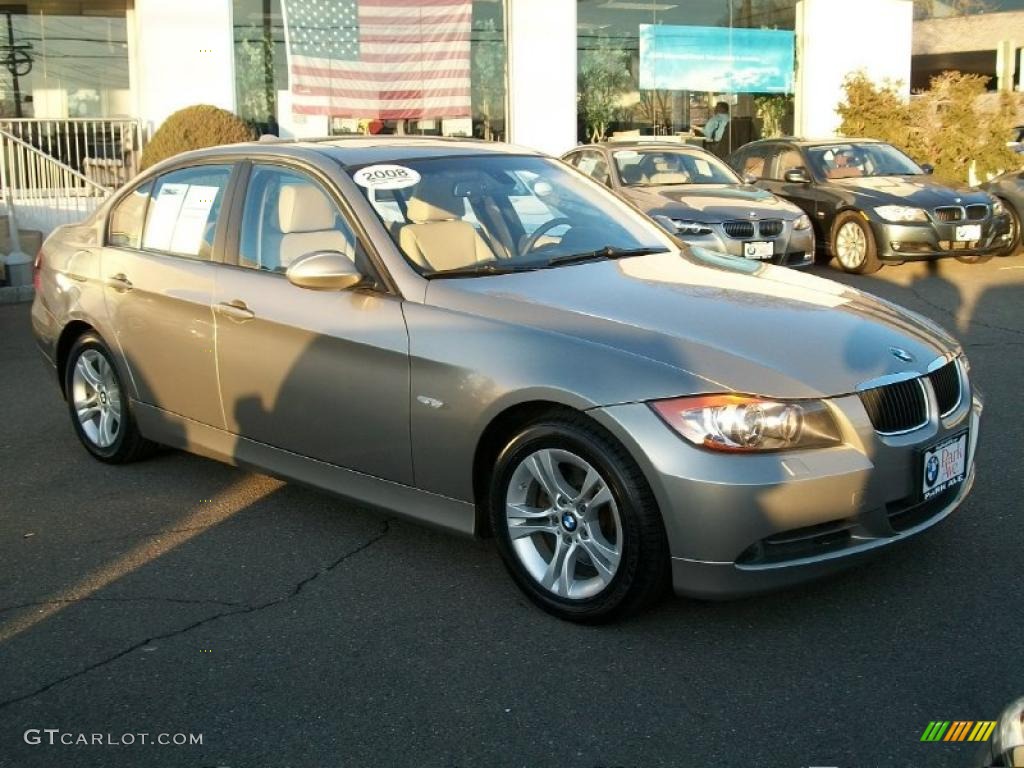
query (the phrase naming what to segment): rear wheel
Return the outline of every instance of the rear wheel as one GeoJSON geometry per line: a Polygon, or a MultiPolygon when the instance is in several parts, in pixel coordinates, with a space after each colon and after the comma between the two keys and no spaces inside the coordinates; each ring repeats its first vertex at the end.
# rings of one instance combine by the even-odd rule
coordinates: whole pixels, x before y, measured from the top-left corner
{"type": "Polygon", "coordinates": [[[635,462],[617,442],[583,418],[567,416],[543,420],[523,429],[498,456],[490,490],[490,514],[497,547],[512,577],[531,600],[548,612],[568,620],[591,623],[608,621],[633,612],[657,599],[668,582],[669,553],[660,515],[648,486],[635,462]]]}
{"type": "Polygon", "coordinates": [[[108,463],[125,463],[139,459],[150,453],[155,445],[141,436],[130,411],[129,401],[116,370],[111,353],[98,335],[90,332],[78,337],[69,352],[65,372],[65,393],[73,426],[81,442],[94,457],[108,463]]]}
{"type": "Polygon", "coordinates": [[[873,233],[870,226],[858,211],[846,211],[837,216],[832,232],[831,251],[842,269],[846,272],[860,274],[870,274],[878,271],[882,265],[877,256],[877,249],[873,233]]]}

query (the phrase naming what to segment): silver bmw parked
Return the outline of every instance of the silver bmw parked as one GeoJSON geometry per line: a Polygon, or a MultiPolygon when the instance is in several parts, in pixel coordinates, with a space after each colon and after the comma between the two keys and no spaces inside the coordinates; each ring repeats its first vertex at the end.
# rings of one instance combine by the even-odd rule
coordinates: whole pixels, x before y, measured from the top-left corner
{"type": "Polygon", "coordinates": [[[551,158],[500,144],[404,137],[233,145],[182,155],[143,173],[82,224],[60,228],[46,241],[36,261],[35,335],[65,397],[72,425],[85,448],[100,461],[122,463],[142,458],[160,444],[267,471],[460,533],[492,536],[513,579],[538,606],[567,619],[596,623],[650,604],[670,582],[679,594],[717,597],[765,590],[833,571],[933,526],[961,504],[973,481],[981,404],[957,341],[922,317],[832,282],[757,262],[685,247],[605,188],[551,158]]]}

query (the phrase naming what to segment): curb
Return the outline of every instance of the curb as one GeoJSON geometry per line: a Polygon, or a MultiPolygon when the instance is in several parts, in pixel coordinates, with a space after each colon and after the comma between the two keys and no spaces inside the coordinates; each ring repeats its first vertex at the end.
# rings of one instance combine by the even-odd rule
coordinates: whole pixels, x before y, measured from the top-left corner
{"type": "Polygon", "coordinates": [[[32,302],[34,297],[34,288],[31,284],[27,286],[4,286],[0,287],[0,305],[32,302]]]}

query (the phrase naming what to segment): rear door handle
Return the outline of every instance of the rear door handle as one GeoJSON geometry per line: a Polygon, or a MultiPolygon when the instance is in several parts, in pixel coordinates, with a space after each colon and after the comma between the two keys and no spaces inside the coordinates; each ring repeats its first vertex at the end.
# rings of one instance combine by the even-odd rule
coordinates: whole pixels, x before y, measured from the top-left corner
{"type": "Polygon", "coordinates": [[[222,313],[233,319],[243,321],[255,318],[255,313],[249,309],[244,301],[236,299],[229,302],[222,302],[218,304],[218,310],[222,313]]]}
{"type": "Polygon", "coordinates": [[[109,286],[121,291],[132,291],[133,285],[124,273],[117,273],[109,278],[107,282],[109,286]]]}

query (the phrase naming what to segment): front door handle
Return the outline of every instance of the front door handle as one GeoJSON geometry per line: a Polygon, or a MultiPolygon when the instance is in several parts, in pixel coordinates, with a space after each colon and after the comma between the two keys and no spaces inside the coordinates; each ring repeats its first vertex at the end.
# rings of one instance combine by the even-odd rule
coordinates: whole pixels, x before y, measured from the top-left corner
{"type": "Polygon", "coordinates": [[[249,309],[244,301],[236,299],[229,302],[222,302],[218,304],[218,310],[222,313],[233,319],[243,321],[255,318],[255,313],[249,309]]]}
{"type": "Polygon", "coordinates": [[[107,282],[108,285],[113,288],[120,291],[132,291],[133,285],[124,273],[117,273],[109,278],[107,282]]]}

